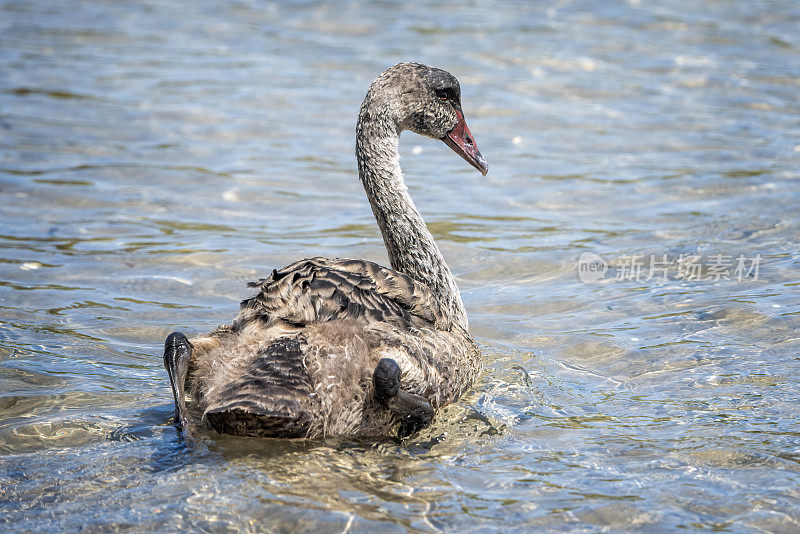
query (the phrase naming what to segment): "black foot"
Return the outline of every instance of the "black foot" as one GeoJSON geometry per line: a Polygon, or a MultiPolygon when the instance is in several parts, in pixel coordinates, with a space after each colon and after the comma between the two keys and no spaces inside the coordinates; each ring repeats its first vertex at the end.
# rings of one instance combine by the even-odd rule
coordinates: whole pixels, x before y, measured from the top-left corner
{"type": "Polygon", "coordinates": [[[374,370],[373,379],[376,400],[385,408],[389,408],[389,404],[393,401],[398,394],[400,385],[401,371],[395,360],[387,358],[382,358],[374,370]]]}
{"type": "Polygon", "coordinates": [[[434,415],[434,411],[430,404],[421,396],[410,393],[404,391],[400,391],[395,402],[394,410],[401,421],[398,433],[398,437],[403,438],[416,433],[426,427],[430,425],[434,415]]]}
{"type": "Polygon", "coordinates": [[[428,426],[432,420],[434,411],[430,404],[421,396],[400,390],[401,370],[395,361],[389,358],[385,358],[380,360],[373,374],[373,380],[376,399],[380,405],[394,413],[400,423],[398,437],[403,438],[411,435],[428,426]]]}
{"type": "Polygon", "coordinates": [[[185,437],[189,437],[184,387],[186,375],[188,370],[192,347],[185,335],[179,332],[174,332],[168,336],[165,342],[164,363],[169,375],[175,402],[176,426],[185,437]]]}

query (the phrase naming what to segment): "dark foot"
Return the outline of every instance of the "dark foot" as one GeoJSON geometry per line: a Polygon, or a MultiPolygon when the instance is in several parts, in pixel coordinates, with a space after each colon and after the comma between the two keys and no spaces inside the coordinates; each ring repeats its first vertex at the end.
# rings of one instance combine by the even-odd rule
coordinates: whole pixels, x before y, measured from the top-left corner
{"type": "Polygon", "coordinates": [[[429,425],[434,415],[434,411],[430,404],[421,396],[400,390],[401,370],[395,361],[389,358],[385,358],[380,360],[373,374],[373,380],[376,399],[380,405],[391,411],[400,422],[398,437],[403,438],[413,434],[429,425]]]}
{"type": "Polygon", "coordinates": [[[376,400],[385,408],[389,408],[389,404],[393,401],[398,394],[400,385],[401,371],[395,360],[387,358],[382,358],[374,370],[373,379],[376,400]]]}
{"type": "Polygon", "coordinates": [[[430,425],[434,415],[434,411],[430,404],[421,396],[403,391],[400,391],[395,401],[394,410],[401,422],[398,432],[398,437],[404,438],[416,433],[426,427],[430,425]]]}
{"type": "Polygon", "coordinates": [[[168,336],[165,342],[164,363],[169,375],[175,402],[175,411],[176,425],[185,437],[189,436],[185,398],[184,386],[190,359],[192,347],[185,335],[179,332],[174,332],[168,336]]]}

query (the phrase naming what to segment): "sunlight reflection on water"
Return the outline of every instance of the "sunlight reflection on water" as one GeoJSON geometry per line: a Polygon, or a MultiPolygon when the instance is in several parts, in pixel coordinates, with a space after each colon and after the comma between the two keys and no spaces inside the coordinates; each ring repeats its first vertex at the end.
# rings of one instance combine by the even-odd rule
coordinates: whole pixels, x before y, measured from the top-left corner
{"type": "Polygon", "coordinates": [[[755,529],[792,532],[800,528],[797,407],[798,343],[798,102],[800,9],[793,3],[600,3],[569,1],[546,7],[490,2],[469,6],[353,2],[335,9],[307,2],[285,7],[246,1],[142,4],[14,2],[0,3],[0,196],[0,523],[13,530],[164,530],[309,531],[539,529],[755,529]],[[436,142],[405,134],[401,149],[409,188],[458,278],[487,370],[472,392],[437,416],[436,424],[408,443],[338,440],[294,443],[224,437],[202,432],[191,448],[181,443],[170,425],[171,394],[159,351],[169,331],[202,332],[230,319],[248,292],[243,283],[298,258],[317,255],[363,257],[386,263],[386,253],[355,173],[352,129],[367,84],[386,66],[409,58],[447,68],[461,80],[465,113],[492,170],[484,180],[436,142]],[[758,280],[581,283],[576,268],[584,251],[612,259],[627,255],[740,254],[763,257],[758,280]]]}

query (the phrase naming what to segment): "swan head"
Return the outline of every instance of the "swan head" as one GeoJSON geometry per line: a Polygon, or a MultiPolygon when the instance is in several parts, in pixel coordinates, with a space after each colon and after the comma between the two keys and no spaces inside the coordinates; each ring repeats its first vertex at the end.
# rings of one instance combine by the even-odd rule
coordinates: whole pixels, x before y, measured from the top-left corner
{"type": "Polygon", "coordinates": [[[461,105],[461,94],[459,82],[453,75],[444,70],[417,63],[400,63],[381,74],[371,87],[368,96],[380,102],[391,114],[399,131],[409,130],[421,135],[441,140],[485,176],[488,171],[488,165],[466,123],[461,105]]]}

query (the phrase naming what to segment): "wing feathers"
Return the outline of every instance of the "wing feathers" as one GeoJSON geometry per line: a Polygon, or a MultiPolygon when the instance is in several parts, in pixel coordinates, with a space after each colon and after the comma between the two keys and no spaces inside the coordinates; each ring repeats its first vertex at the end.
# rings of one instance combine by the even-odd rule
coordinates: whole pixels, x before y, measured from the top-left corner
{"type": "Polygon", "coordinates": [[[296,262],[280,270],[274,270],[270,276],[248,285],[259,289],[259,294],[242,302],[243,315],[251,319],[254,313],[265,318],[279,318],[291,324],[302,325],[339,319],[354,319],[362,317],[370,321],[379,321],[393,324],[404,329],[411,325],[449,328],[439,301],[427,287],[405,275],[364,260],[313,258],[296,262]]]}

